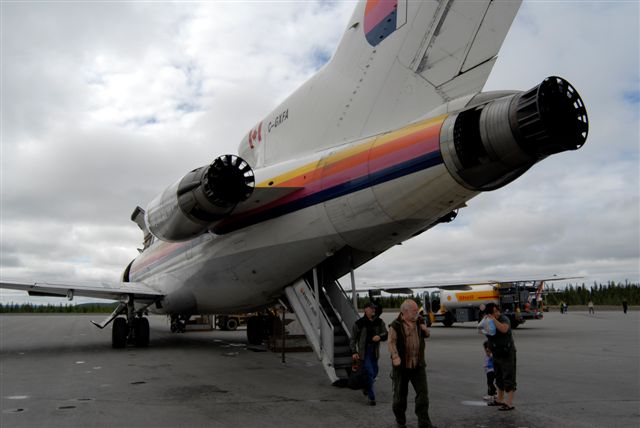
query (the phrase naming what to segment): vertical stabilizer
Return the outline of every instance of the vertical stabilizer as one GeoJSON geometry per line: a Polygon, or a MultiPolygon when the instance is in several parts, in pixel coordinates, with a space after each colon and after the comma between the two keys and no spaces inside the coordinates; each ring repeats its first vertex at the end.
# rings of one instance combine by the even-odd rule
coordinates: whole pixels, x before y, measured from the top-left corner
{"type": "Polygon", "coordinates": [[[330,62],[254,127],[240,145],[240,155],[255,166],[268,165],[362,137],[394,129],[416,120],[447,101],[479,92],[485,83],[495,61],[496,56],[521,2],[442,0],[438,1],[370,0],[358,3],[336,52],[330,62]]]}

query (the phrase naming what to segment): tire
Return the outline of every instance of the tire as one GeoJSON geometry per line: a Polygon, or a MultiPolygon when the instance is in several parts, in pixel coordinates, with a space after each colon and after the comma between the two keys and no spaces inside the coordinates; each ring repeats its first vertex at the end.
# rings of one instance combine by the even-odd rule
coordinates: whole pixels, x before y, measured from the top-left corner
{"type": "Polygon", "coordinates": [[[239,322],[237,318],[230,317],[226,320],[225,325],[225,330],[229,330],[231,331],[236,330],[239,324],[239,322]]]}
{"type": "Polygon", "coordinates": [[[136,318],[134,322],[134,339],[136,347],[147,347],[149,343],[150,331],[148,318],[143,317],[141,318],[136,318]]]}
{"type": "Polygon", "coordinates": [[[127,343],[128,327],[126,319],[121,317],[117,317],[113,322],[112,333],[112,348],[118,349],[125,348],[127,343]]]}
{"type": "Polygon", "coordinates": [[[451,327],[454,323],[455,320],[454,319],[453,315],[449,312],[448,311],[445,315],[445,319],[442,322],[445,327],[451,327]]]}
{"type": "Polygon", "coordinates": [[[247,340],[250,345],[261,345],[263,341],[264,337],[264,325],[263,318],[258,316],[253,316],[248,319],[247,324],[247,340]]]}

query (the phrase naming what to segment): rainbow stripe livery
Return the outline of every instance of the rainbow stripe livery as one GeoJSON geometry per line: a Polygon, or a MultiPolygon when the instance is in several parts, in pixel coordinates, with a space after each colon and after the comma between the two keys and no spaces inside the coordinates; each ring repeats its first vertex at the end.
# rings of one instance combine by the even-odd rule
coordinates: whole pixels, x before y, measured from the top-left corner
{"type": "Polygon", "coordinates": [[[419,122],[396,131],[371,138],[335,152],[288,172],[258,183],[258,187],[272,186],[277,187],[301,187],[301,189],[283,198],[248,212],[231,216],[218,224],[213,230],[217,233],[225,233],[289,213],[413,173],[443,163],[439,148],[439,140],[442,125],[447,116],[443,115],[435,118],[419,122]]]}
{"type": "Polygon", "coordinates": [[[366,38],[371,46],[376,46],[404,24],[406,20],[406,0],[369,0],[366,5],[364,19],[364,30],[366,38]]]}

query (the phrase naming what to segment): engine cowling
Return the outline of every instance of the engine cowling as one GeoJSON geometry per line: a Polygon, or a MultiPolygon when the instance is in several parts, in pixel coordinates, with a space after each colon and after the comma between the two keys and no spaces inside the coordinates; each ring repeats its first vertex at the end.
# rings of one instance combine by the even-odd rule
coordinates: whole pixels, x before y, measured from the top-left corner
{"type": "Polygon", "coordinates": [[[454,178],[462,185],[471,190],[480,191],[494,190],[509,183],[521,175],[532,166],[549,155],[579,148],[586,142],[588,131],[588,120],[585,106],[577,91],[563,78],[552,76],[528,91],[511,93],[504,97],[504,91],[491,100],[491,93],[481,94],[469,103],[473,106],[448,117],[442,128],[440,145],[445,165],[454,178]]]}
{"type": "Polygon", "coordinates": [[[212,227],[217,222],[229,215],[239,203],[249,198],[253,191],[255,184],[254,173],[248,163],[238,156],[232,155],[223,155],[214,160],[211,164],[193,170],[163,192],[150,203],[145,213],[145,221],[150,232],[159,239],[172,242],[182,241],[194,238],[212,227]]]}

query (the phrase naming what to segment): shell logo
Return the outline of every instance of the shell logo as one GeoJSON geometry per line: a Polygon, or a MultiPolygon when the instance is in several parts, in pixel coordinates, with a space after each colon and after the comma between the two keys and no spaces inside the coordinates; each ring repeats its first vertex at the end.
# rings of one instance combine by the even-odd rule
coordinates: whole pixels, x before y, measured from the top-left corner
{"type": "Polygon", "coordinates": [[[449,296],[447,296],[447,300],[450,301],[452,300],[452,298],[449,294],[449,296]]]}

